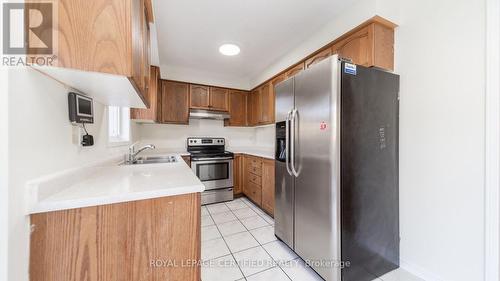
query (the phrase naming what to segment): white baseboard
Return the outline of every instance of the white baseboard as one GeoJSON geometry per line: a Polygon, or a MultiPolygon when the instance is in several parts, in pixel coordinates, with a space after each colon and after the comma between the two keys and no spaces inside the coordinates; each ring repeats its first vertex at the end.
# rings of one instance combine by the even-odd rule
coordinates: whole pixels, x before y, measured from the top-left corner
{"type": "Polygon", "coordinates": [[[410,273],[417,277],[418,277],[426,281],[447,281],[433,273],[419,266],[406,261],[404,259],[400,259],[400,267],[410,273]]]}

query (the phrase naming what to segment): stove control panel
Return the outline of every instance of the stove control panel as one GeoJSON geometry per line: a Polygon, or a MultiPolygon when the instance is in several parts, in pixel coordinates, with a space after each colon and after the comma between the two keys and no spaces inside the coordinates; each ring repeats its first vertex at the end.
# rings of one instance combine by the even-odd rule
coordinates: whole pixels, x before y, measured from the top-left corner
{"type": "Polygon", "coordinates": [[[225,139],[223,138],[188,138],[187,141],[187,145],[190,146],[224,146],[225,144],[225,139]]]}

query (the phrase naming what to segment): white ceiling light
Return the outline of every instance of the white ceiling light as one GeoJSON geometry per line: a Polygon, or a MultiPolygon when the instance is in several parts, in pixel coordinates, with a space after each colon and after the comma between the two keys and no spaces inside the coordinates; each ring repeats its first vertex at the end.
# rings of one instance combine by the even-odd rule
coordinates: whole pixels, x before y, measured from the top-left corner
{"type": "Polygon", "coordinates": [[[236,55],[240,53],[240,49],[237,45],[233,44],[224,44],[219,47],[219,52],[227,56],[232,56],[236,55]]]}

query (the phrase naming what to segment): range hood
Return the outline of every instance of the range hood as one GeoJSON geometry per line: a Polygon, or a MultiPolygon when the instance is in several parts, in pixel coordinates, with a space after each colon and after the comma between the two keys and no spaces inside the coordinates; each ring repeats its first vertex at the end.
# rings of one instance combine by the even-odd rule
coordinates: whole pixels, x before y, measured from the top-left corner
{"type": "Polygon", "coordinates": [[[231,117],[230,116],[227,112],[213,111],[198,109],[191,109],[190,111],[189,118],[194,119],[204,119],[221,120],[228,119],[231,117]]]}

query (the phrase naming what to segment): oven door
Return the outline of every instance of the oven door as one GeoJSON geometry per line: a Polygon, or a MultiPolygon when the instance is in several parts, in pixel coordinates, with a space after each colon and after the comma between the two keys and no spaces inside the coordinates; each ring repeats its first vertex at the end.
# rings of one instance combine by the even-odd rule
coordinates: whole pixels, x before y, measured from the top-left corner
{"type": "Polygon", "coordinates": [[[193,171],[196,175],[204,184],[207,190],[222,188],[226,188],[233,187],[233,159],[210,159],[206,158],[197,160],[199,159],[192,160],[191,165],[193,171]]]}

